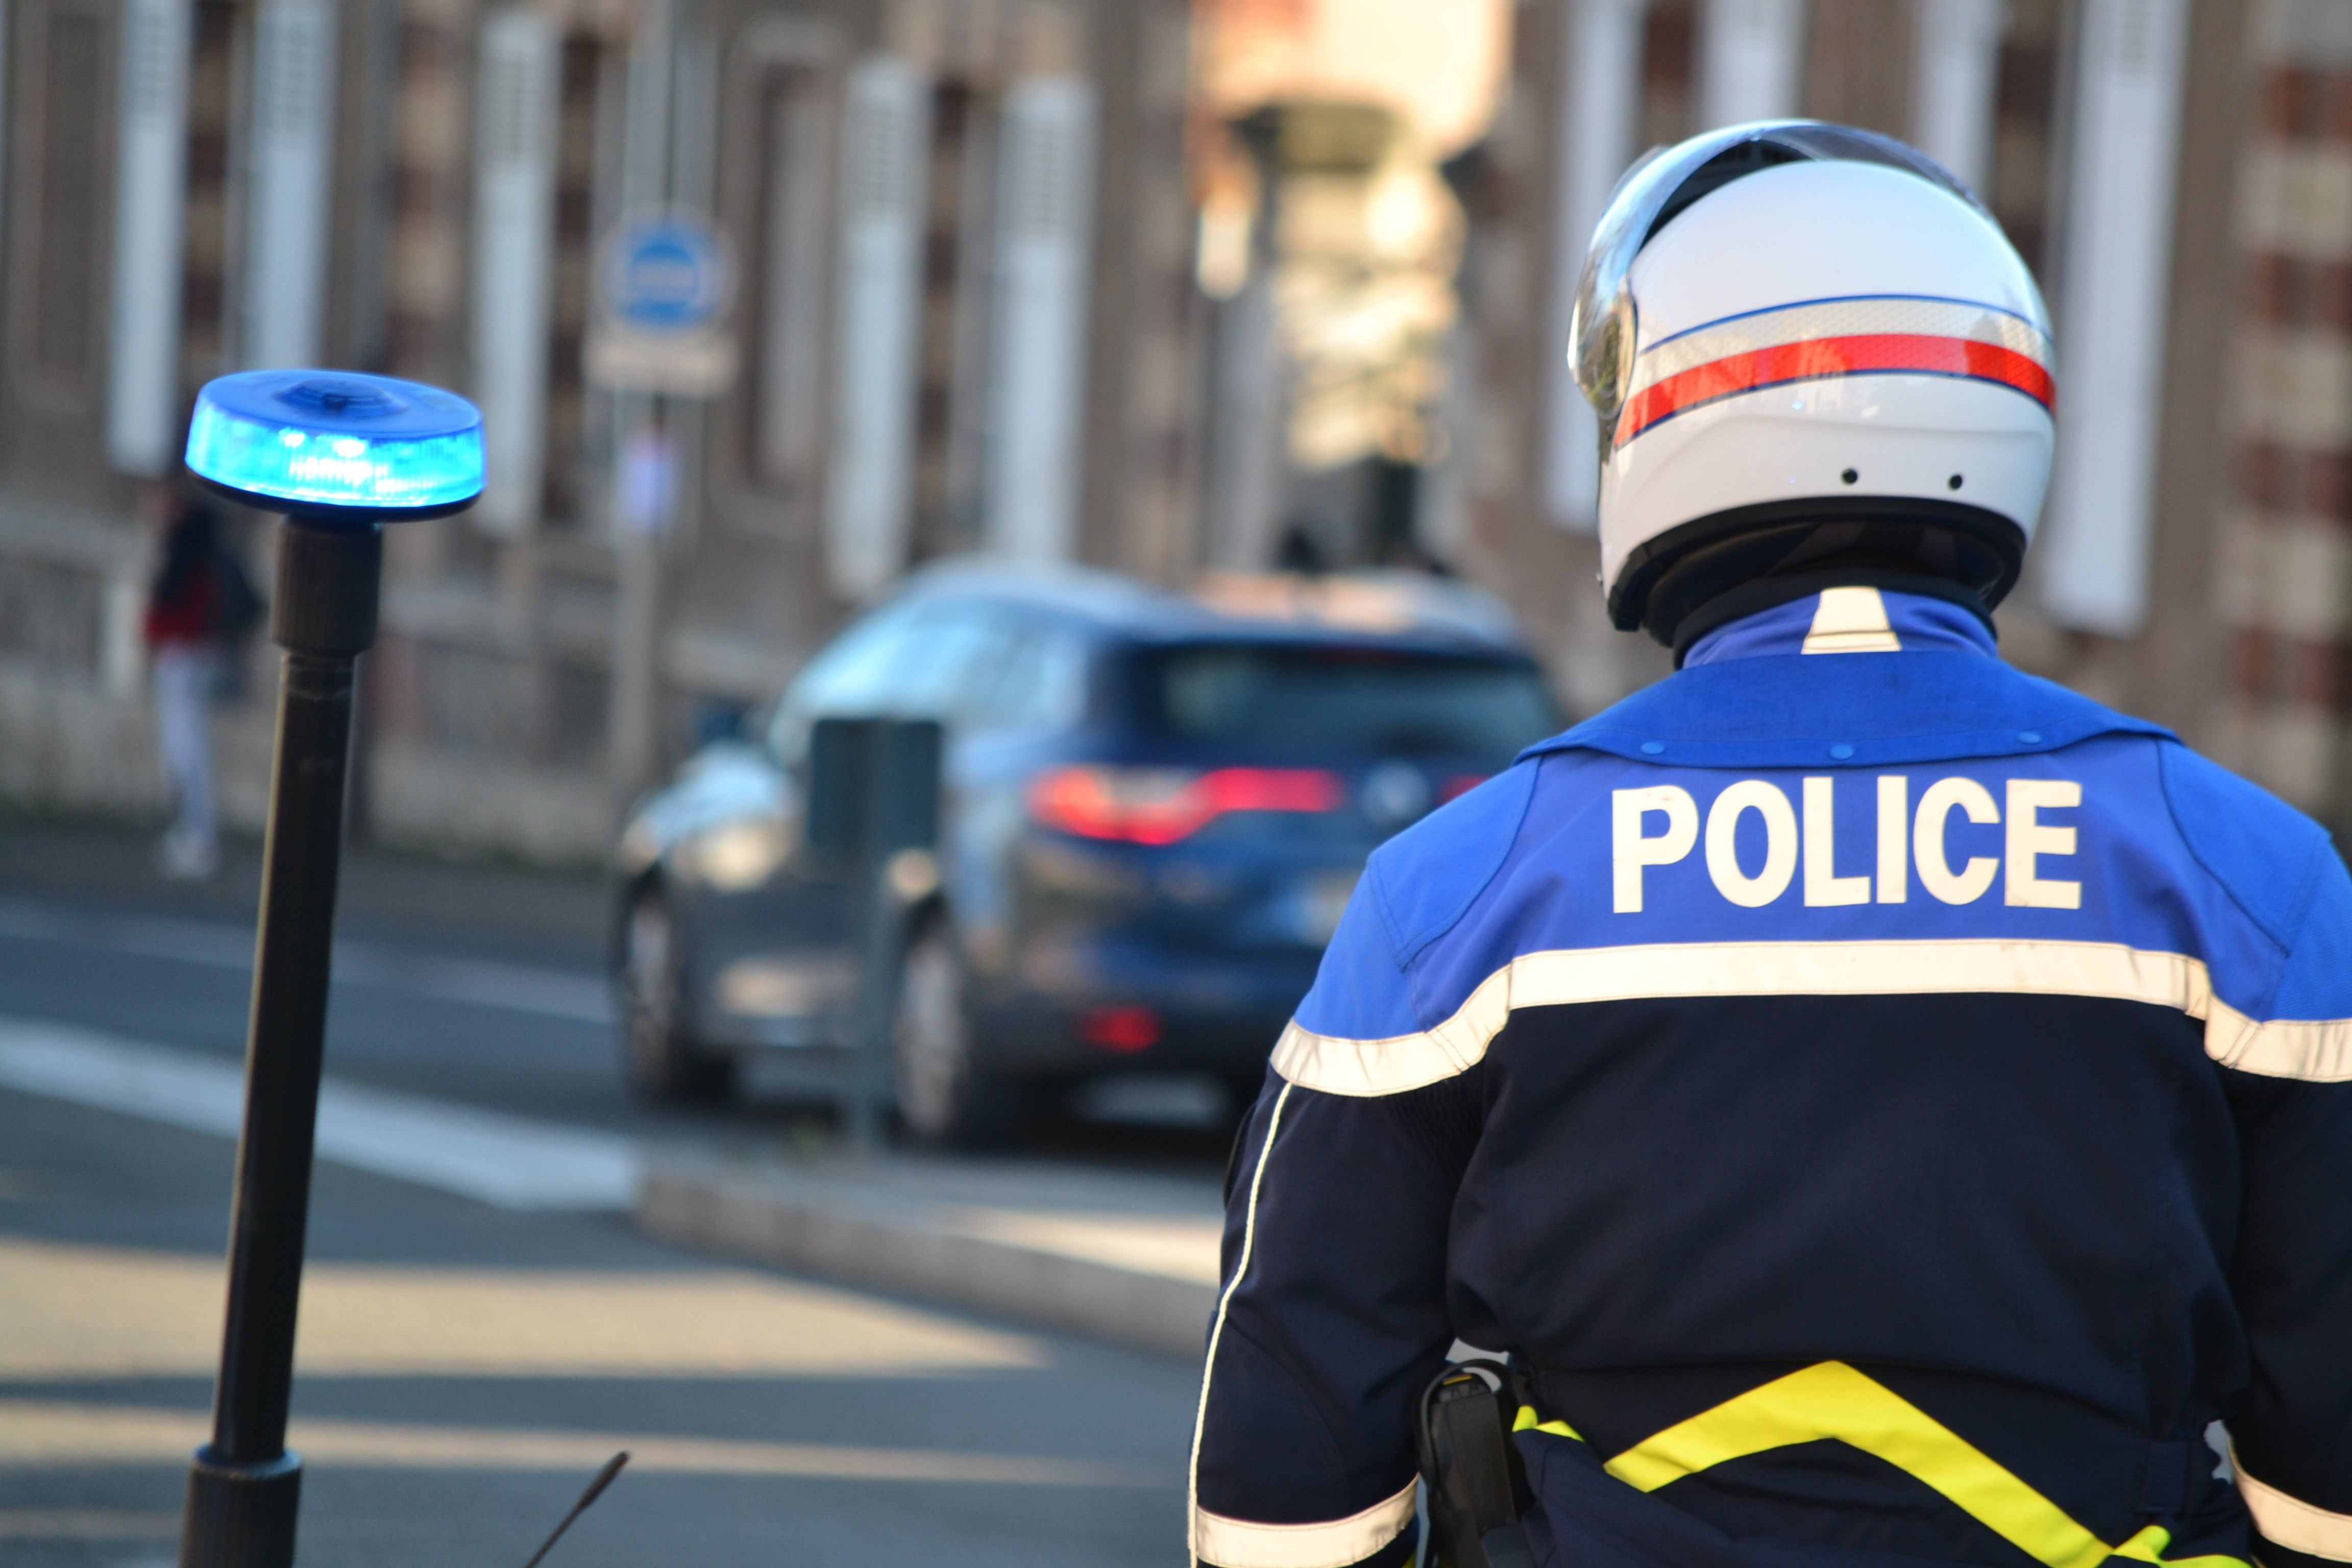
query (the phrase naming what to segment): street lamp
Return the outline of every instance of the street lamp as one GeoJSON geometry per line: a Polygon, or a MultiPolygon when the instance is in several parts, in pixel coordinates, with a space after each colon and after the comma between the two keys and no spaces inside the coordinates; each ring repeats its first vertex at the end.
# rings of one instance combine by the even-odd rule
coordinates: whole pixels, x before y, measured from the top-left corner
{"type": "Polygon", "coordinates": [[[356,658],[375,640],[383,522],[443,516],[470,505],[485,482],[480,415],[467,401],[446,391],[394,378],[339,372],[253,371],[215,379],[201,392],[187,437],[186,467],[209,488],[245,505],[283,513],[271,637],[284,649],[248,1037],[247,1094],[230,1237],[226,1327],[211,1438],[193,1460],[181,1544],[181,1568],[291,1568],[301,1463],[284,1447],[324,1030],[356,658]]]}

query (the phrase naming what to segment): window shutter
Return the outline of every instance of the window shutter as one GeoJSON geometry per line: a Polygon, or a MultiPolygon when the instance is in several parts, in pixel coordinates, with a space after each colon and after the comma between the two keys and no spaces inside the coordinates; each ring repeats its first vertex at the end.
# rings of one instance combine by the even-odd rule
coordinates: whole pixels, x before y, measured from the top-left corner
{"type": "Polygon", "coordinates": [[[2064,187],[2071,195],[2063,218],[2061,281],[2055,323],[2065,353],[2047,551],[2041,573],[2045,603],[2063,625],[2122,637],[2137,631],[2146,616],[2157,452],[2188,16],[2187,0],[2085,0],[2074,92],[2074,129],[2064,187]]]}
{"type": "Polygon", "coordinates": [[[245,361],[248,367],[297,367],[318,363],[324,287],[334,63],[334,13],[322,0],[264,0],[257,22],[249,191],[250,218],[247,274],[245,361]]]}
{"type": "Polygon", "coordinates": [[[121,51],[107,437],[108,458],[119,470],[152,477],[169,471],[178,455],[178,359],[183,270],[191,0],[125,0],[121,16],[121,51]]]}
{"type": "Polygon", "coordinates": [[[1991,173],[1992,133],[2003,23],[2003,0],[1918,0],[1916,16],[1913,74],[1913,142],[1973,189],[1982,194],[1991,173]]]}
{"type": "Polygon", "coordinates": [[[760,108],[761,177],[759,344],[753,410],[754,461],[761,480],[797,491],[814,479],[822,455],[824,339],[828,244],[827,203],[834,109],[824,73],[810,66],[774,67],[763,75],[760,108]]]}
{"type": "Polygon", "coordinates": [[[33,277],[13,307],[24,348],[17,363],[42,402],[79,411],[93,390],[101,284],[104,121],[106,22],[94,9],[77,4],[52,4],[31,9],[35,24],[26,29],[35,47],[32,98],[30,180],[16,210],[30,218],[22,239],[33,277]]]}
{"type": "Polygon", "coordinates": [[[1806,0],[1706,0],[1702,21],[1700,130],[1798,114],[1808,9],[1806,0]]]}
{"type": "Polygon", "coordinates": [[[519,538],[537,523],[543,489],[555,174],[556,94],[561,41],[554,21],[534,6],[508,6],[487,16],[480,36],[475,207],[474,384],[484,416],[488,485],[474,514],[487,531],[519,538]]]}
{"type": "Polygon", "coordinates": [[[1091,86],[1077,79],[1052,78],[1020,81],[1007,93],[1003,110],[1003,157],[997,248],[998,310],[993,337],[992,438],[987,489],[987,529],[993,548],[1024,559],[1066,559],[1073,553],[1083,429],[1084,346],[1092,230],[1092,188],[1096,106],[1091,86]]]}
{"type": "Polygon", "coordinates": [[[1598,424],[1576,381],[1569,344],[1570,319],[1590,240],[1617,181],[1637,152],[1645,0],[1573,0],[1562,35],[1562,79],[1571,85],[1559,100],[1559,200],[1548,345],[1551,426],[1543,457],[1546,509],[1555,524],[1587,535],[1596,529],[1600,466],[1598,424]]]}
{"type": "Polygon", "coordinates": [[[929,85],[908,61],[877,56],[856,65],[848,75],[843,154],[840,333],[836,360],[839,393],[828,513],[828,566],[834,588],[846,598],[864,599],[884,588],[905,563],[908,532],[925,203],[929,183],[929,85]]]}

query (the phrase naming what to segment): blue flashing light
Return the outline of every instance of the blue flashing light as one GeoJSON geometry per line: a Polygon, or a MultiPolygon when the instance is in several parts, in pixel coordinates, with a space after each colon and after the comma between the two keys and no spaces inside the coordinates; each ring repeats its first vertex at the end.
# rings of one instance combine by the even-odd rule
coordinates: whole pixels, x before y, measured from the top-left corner
{"type": "Polygon", "coordinates": [[[266,510],[336,511],[391,519],[437,515],[461,509],[480,495],[486,479],[481,416],[467,400],[438,388],[390,377],[343,372],[265,369],[215,378],[200,392],[189,431],[184,461],[194,475],[266,510]]]}

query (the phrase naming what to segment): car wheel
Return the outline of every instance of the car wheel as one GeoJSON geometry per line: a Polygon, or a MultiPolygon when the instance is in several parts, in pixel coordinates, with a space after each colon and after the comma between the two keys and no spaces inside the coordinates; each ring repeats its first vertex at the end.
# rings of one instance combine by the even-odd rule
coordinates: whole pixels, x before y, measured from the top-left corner
{"type": "Polygon", "coordinates": [[[894,1082],[901,1123],[912,1141],[927,1145],[972,1147],[1000,1144],[1016,1136],[1025,1120],[1026,1098],[1016,1085],[985,1072],[975,1059],[972,1035],[966,1005],[963,965],[950,927],[936,920],[923,927],[908,948],[902,967],[893,1055],[894,1082]]]}
{"type": "Polygon", "coordinates": [[[630,1086],[641,1099],[675,1103],[714,1103],[728,1100],[734,1089],[735,1063],[730,1057],[701,1049],[690,1036],[684,996],[684,952],[670,907],[657,890],[646,889],[631,904],[626,921],[620,984],[625,1064],[630,1086]]]}

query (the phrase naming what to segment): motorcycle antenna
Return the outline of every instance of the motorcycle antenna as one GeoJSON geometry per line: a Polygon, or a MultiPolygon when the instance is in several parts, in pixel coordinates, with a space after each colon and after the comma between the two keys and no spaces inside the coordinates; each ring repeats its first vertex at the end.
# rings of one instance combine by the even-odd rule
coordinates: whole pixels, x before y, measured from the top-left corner
{"type": "Polygon", "coordinates": [[[629,1460],[631,1455],[625,1450],[617,1453],[604,1464],[566,1515],[526,1564],[524,1568],[536,1568],[572,1525],[603,1493],[629,1460]]]}

